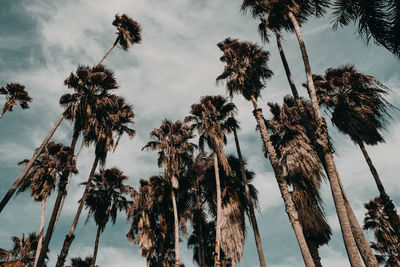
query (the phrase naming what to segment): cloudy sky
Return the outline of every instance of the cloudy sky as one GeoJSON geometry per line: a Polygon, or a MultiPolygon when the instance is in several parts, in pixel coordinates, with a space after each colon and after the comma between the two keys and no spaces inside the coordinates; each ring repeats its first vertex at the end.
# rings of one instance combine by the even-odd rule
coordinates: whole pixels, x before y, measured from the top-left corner
{"type": "MultiPolygon", "coordinates": [[[[115,40],[115,29],[111,24],[115,13],[126,13],[142,25],[142,44],[133,46],[128,53],[116,48],[104,63],[114,70],[120,86],[119,92],[134,106],[136,135],[134,139],[123,138],[116,152],[108,157],[107,167],[117,166],[129,176],[129,184],[137,186],[140,178],[146,178],[162,171],[156,167],[156,153],[140,151],[149,138],[149,132],[167,118],[172,120],[183,119],[191,105],[207,94],[225,94],[224,87],[215,85],[215,78],[223,71],[223,64],[218,61],[221,54],[216,44],[228,36],[260,43],[256,21],[239,11],[241,0],[157,0],[123,0],[107,1],[59,0],[0,0],[0,87],[12,81],[24,84],[34,100],[30,110],[24,111],[17,108],[11,113],[7,113],[0,122],[0,171],[1,175],[0,196],[4,195],[21,170],[15,166],[17,162],[32,155],[62,111],[58,103],[59,96],[69,91],[62,82],[80,64],[94,65],[115,40]]],[[[266,258],[270,267],[303,266],[302,259],[291,228],[269,163],[264,159],[250,105],[238,96],[235,101],[239,109],[239,118],[242,129],[239,134],[249,167],[257,173],[255,183],[260,193],[260,210],[258,217],[266,258]]],[[[302,28],[314,73],[322,73],[326,68],[351,63],[363,72],[374,76],[393,90],[387,100],[400,107],[400,61],[383,49],[374,45],[365,47],[352,27],[332,31],[330,22],[333,18],[328,14],[325,18],[311,21],[302,28]]],[[[336,161],[351,203],[361,222],[365,212],[361,204],[378,194],[371,175],[361,153],[348,138],[329,127],[337,151],[336,161]]],[[[392,112],[393,119],[384,134],[387,143],[368,149],[386,187],[396,204],[400,203],[400,185],[397,181],[400,168],[398,153],[400,149],[400,121],[398,112],[392,112]]],[[[33,203],[26,192],[13,198],[0,215],[0,248],[11,248],[10,236],[38,231],[40,220],[40,203],[33,203]]],[[[125,237],[129,227],[122,213],[116,225],[109,224],[101,237],[98,261],[99,266],[133,266],[145,264],[145,259],[139,255],[138,245],[131,246],[125,237]]],[[[51,243],[50,266],[54,265],[64,237],[70,226],[83,190],[78,184],[86,180],[94,157],[92,148],[84,148],[78,162],[79,174],[75,176],[63,212],[51,243]]],[[[323,266],[348,266],[342,239],[329,188],[324,184],[323,189],[327,218],[334,232],[330,245],[321,248],[323,266]]],[[[267,117],[266,102],[279,101],[290,92],[274,41],[264,47],[271,52],[271,69],[276,73],[264,91],[260,103],[267,117]]],[[[94,224],[90,221],[85,225],[86,212],[81,218],[70,253],[71,257],[91,255],[96,232],[94,224]]],[[[298,88],[305,79],[298,46],[294,35],[285,35],[284,45],[298,88]]],[[[244,256],[240,266],[259,266],[252,231],[248,228],[244,256]]],[[[70,123],[64,122],[54,137],[55,141],[69,144],[72,135],[70,123]]],[[[182,242],[182,261],[187,266],[194,266],[190,252],[182,242]]],[[[53,193],[46,211],[47,220],[55,198],[53,193]]],[[[234,149],[231,139],[226,150],[233,153],[234,149]]]]}

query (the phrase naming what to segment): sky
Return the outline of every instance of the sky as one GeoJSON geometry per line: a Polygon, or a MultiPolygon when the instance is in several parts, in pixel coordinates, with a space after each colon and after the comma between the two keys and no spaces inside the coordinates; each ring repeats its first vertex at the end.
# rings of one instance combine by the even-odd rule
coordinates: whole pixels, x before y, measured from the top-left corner
{"type": "MultiPolygon", "coordinates": [[[[16,108],[0,120],[0,196],[2,197],[22,170],[15,163],[31,156],[62,112],[58,102],[61,95],[70,92],[62,82],[80,64],[95,65],[116,38],[115,29],[111,24],[116,13],[125,13],[142,25],[142,43],[134,46],[127,52],[116,47],[103,63],[115,72],[120,88],[117,93],[123,96],[134,107],[136,136],[132,139],[123,137],[117,150],[108,156],[106,167],[119,167],[129,178],[129,184],[137,188],[139,179],[162,173],[156,163],[156,152],[140,151],[149,139],[150,131],[158,127],[163,119],[182,120],[188,113],[190,106],[205,95],[225,94],[225,88],[214,81],[225,67],[219,60],[221,53],[216,44],[228,37],[261,43],[257,30],[257,22],[240,10],[241,0],[172,0],[168,1],[144,0],[129,1],[85,0],[0,0],[0,87],[14,81],[25,85],[33,100],[28,111],[16,108]]],[[[239,136],[244,156],[250,169],[257,173],[254,183],[259,191],[260,207],[257,215],[267,264],[274,267],[303,266],[302,258],[286,213],[270,164],[263,156],[259,134],[255,130],[256,123],[253,117],[251,104],[238,96],[233,98],[239,110],[238,116],[241,126],[239,136]]],[[[333,31],[329,12],[324,18],[311,20],[302,28],[313,72],[321,74],[328,68],[353,63],[361,72],[374,76],[391,90],[387,101],[400,108],[400,61],[384,49],[373,44],[366,47],[353,26],[333,31]]],[[[336,150],[335,159],[348,196],[358,219],[362,222],[365,211],[362,204],[377,196],[378,192],[361,152],[348,137],[341,134],[329,123],[329,130],[336,150]]],[[[392,119],[383,134],[387,143],[367,148],[387,190],[397,206],[400,202],[400,185],[397,181],[400,168],[398,153],[400,149],[400,120],[398,111],[391,110],[392,119]]],[[[116,225],[108,224],[101,237],[97,262],[98,266],[143,266],[145,262],[137,245],[130,245],[125,235],[129,228],[125,215],[120,213],[116,225]]],[[[0,216],[0,248],[12,248],[11,236],[39,230],[41,204],[33,202],[27,192],[13,197],[0,216]]],[[[77,208],[77,203],[84,189],[79,184],[87,179],[94,157],[93,147],[84,148],[78,160],[79,174],[74,177],[64,208],[50,245],[49,266],[53,266],[77,208]]],[[[323,266],[350,266],[347,259],[329,187],[325,182],[322,191],[327,219],[334,232],[329,245],[323,246],[320,251],[323,266]]],[[[267,119],[270,115],[266,103],[280,102],[290,91],[274,40],[263,47],[271,53],[270,67],[275,75],[268,83],[259,102],[267,119]]],[[[86,210],[81,217],[69,257],[92,255],[97,226],[90,220],[85,224],[86,210]]],[[[299,88],[305,80],[304,69],[296,39],[293,34],[284,34],[283,45],[296,83],[299,88]]],[[[258,258],[252,231],[248,224],[244,254],[239,266],[258,266],[258,258]]],[[[69,144],[72,136],[72,128],[70,122],[63,122],[53,137],[54,141],[69,144]]],[[[191,252],[182,241],[182,262],[187,266],[194,266],[191,252]]],[[[46,216],[47,222],[57,194],[53,193],[48,202],[46,216]]],[[[229,136],[226,153],[235,153],[233,139],[229,136]]],[[[300,89],[302,96],[306,95],[305,89],[300,89]]],[[[366,235],[371,240],[371,232],[366,235]]]]}

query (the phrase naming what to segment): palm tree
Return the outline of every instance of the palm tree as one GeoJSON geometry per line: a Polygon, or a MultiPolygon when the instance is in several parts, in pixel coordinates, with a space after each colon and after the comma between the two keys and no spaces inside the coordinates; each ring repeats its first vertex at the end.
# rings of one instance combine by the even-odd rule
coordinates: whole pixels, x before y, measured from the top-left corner
{"type": "Polygon", "coordinates": [[[69,248],[74,238],[74,233],[81,213],[88,194],[89,186],[93,177],[98,164],[99,163],[104,166],[108,151],[116,148],[119,138],[125,133],[131,138],[133,138],[135,131],[129,127],[133,120],[134,114],[131,105],[125,103],[124,99],[115,95],[104,95],[100,98],[95,98],[94,102],[91,106],[93,109],[87,125],[84,131],[84,139],[86,144],[89,145],[94,142],[95,146],[95,157],[84,192],[82,197],[75,217],[69,232],[66,237],[60,254],[57,261],[57,266],[61,266],[63,265],[68,254],[69,248]]]}
{"type": "Polygon", "coordinates": [[[376,0],[369,1],[351,0],[336,0],[334,4],[334,15],[335,17],[334,30],[339,26],[346,26],[352,22],[358,25],[358,33],[367,45],[373,37],[374,42],[384,47],[397,56],[400,57],[400,37],[399,33],[400,21],[400,5],[398,1],[394,1],[386,0],[382,1],[376,0]]]}
{"type": "Polygon", "coordinates": [[[28,103],[32,101],[32,99],[29,95],[24,86],[17,83],[11,83],[6,85],[6,87],[1,87],[0,90],[0,95],[5,95],[6,101],[3,107],[2,111],[0,115],[0,119],[2,118],[6,111],[12,112],[13,111],[13,107],[17,105],[19,103],[22,109],[28,109],[29,107],[28,103]]]}
{"type": "Polygon", "coordinates": [[[364,220],[364,229],[374,231],[374,235],[377,242],[371,242],[371,247],[379,253],[376,256],[380,263],[388,267],[391,266],[400,266],[400,239],[397,234],[391,223],[388,219],[388,215],[385,210],[385,205],[383,200],[380,197],[372,199],[369,203],[363,204],[368,211],[364,220]]]}
{"type": "MultiPolygon", "coordinates": [[[[272,139],[285,175],[286,182],[293,187],[292,196],[296,209],[299,214],[299,218],[309,248],[314,261],[315,266],[321,266],[318,248],[323,245],[329,242],[331,234],[330,228],[326,221],[323,211],[322,202],[319,192],[322,174],[322,167],[317,153],[311,141],[307,135],[306,128],[302,125],[303,121],[302,115],[299,111],[296,101],[291,97],[285,97],[283,105],[281,106],[275,103],[268,103],[273,118],[266,122],[268,128],[272,133],[272,139]]],[[[311,104],[303,101],[302,105],[307,107],[311,104]]]]}
{"type": "Polygon", "coordinates": [[[278,161],[276,153],[267,130],[261,109],[258,108],[257,100],[260,96],[261,91],[265,86],[265,81],[272,77],[272,72],[268,67],[269,53],[263,50],[256,44],[248,42],[240,42],[237,40],[229,38],[217,44],[224,54],[220,60],[226,64],[224,71],[216,80],[226,80],[226,87],[229,94],[233,96],[236,92],[243,95],[245,99],[252,102],[254,108],[253,115],[255,116],[264,146],[264,148],[269,158],[276,177],[289,219],[295,232],[306,266],[314,266],[313,260],[309,250],[300,224],[298,220],[298,215],[288,189],[288,186],[284,178],[283,171],[278,161]]]}
{"type": "Polygon", "coordinates": [[[317,92],[321,105],[325,107],[330,111],[332,123],[343,133],[349,135],[353,142],[359,146],[370,169],[378,189],[380,193],[380,197],[387,209],[387,214],[396,234],[400,237],[400,222],[393,203],[385,190],[379,175],[370,158],[364,144],[375,145],[384,141],[384,140],[379,130],[383,128],[389,115],[387,110],[392,106],[384,99],[388,93],[388,89],[373,77],[361,73],[353,66],[348,65],[337,68],[331,68],[327,69],[324,76],[318,75],[314,75],[317,92]]]}
{"type": "Polygon", "coordinates": [[[99,240],[101,232],[103,232],[108,221],[111,219],[112,223],[115,224],[118,212],[119,211],[126,211],[128,202],[124,195],[130,191],[130,187],[123,184],[129,178],[123,174],[118,168],[110,168],[112,169],[101,170],[100,173],[94,175],[93,179],[90,184],[85,205],[89,210],[88,218],[92,215],[98,227],[94,249],[93,257],[91,263],[91,267],[95,266],[97,256],[99,240]]]}
{"type": "Polygon", "coordinates": [[[216,223],[215,258],[214,262],[216,267],[220,265],[221,230],[222,216],[222,206],[220,181],[218,163],[222,165],[224,172],[228,175],[231,171],[229,164],[223,149],[224,144],[226,144],[226,134],[230,128],[230,124],[233,119],[231,115],[234,111],[236,107],[233,103],[229,103],[223,96],[204,96],[201,99],[199,104],[192,104],[190,112],[191,115],[185,118],[185,121],[192,122],[192,128],[198,130],[199,136],[199,147],[201,151],[204,151],[204,145],[206,141],[208,146],[213,153],[215,178],[216,184],[216,200],[217,204],[216,211],[216,223]]]}
{"type": "Polygon", "coordinates": [[[165,266],[164,264],[168,262],[174,265],[174,225],[167,222],[175,220],[171,200],[171,187],[167,180],[161,176],[153,176],[146,180],[141,179],[139,191],[131,190],[132,202],[128,207],[127,214],[131,226],[127,236],[128,240],[132,243],[139,243],[139,248],[140,254],[146,258],[147,262],[147,266],[165,266]]]}
{"type": "MultiPolygon", "coordinates": [[[[91,71],[87,68],[80,73],[83,77],[78,74],[74,78],[72,72],[69,78],[73,78],[72,80],[68,79],[65,82],[68,87],[76,90],[75,94],[68,94],[61,97],[60,104],[65,106],[65,110],[57,120],[53,127],[34,154],[31,159],[17,178],[0,203],[0,214],[8,202],[17,189],[20,182],[22,181],[34,162],[51,138],[64,118],[64,116],[70,117],[77,114],[72,112],[78,110],[77,107],[73,107],[73,104],[68,102],[74,102],[81,97],[82,90],[85,91],[84,89],[80,90],[76,87],[83,85],[78,82],[88,78],[83,76],[87,74],[91,71]]],[[[93,76],[94,80],[98,79],[95,83],[105,82],[105,80],[110,81],[109,77],[105,68],[100,65],[119,41],[124,50],[128,50],[129,44],[139,43],[141,39],[141,29],[139,24],[125,15],[120,16],[116,15],[116,19],[112,22],[117,27],[119,36],[111,47],[93,69],[101,70],[102,68],[106,73],[106,77],[100,73],[93,76]]],[[[71,145],[72,151],[74,151],[75,143],[79,136],[79,132],[74,131],[74,133],[71,145]]],[[[85,102],[81,105],[85,108],[85,102]]]]}
{"type": "MultiPolygon", "coordinates": [[[[80,257],[75,258],[71,258],[71,266],[66,266],[69,267],[90,267],[93,260],[93,258],[89,256],[88,256],[84,259],[83,259],[80,257]]],[[[98,267],[97,264],[96,267],[98,267]]]]}
{"type": "Polygon", "coordinates": [[[148,149],[157,150],[159,155],[158,162],[160,168],[164,164],[164,175],[170,184],[171,186],[171,199],[173,207],[174,217],[175,252],[175,266],[180,266],[179,249],[179,222],[177,206],[176,193],[179,187],[179,181],[180,171],[187,163],[191,156],[196,145],[188,140],[194,137],[193,136],[192,130],[185,124],[180,121],[172,122],[166,119],[158,129],[154,129],[149,135],[155,140],[147,143],[142,149],[148,149]]]}
{"type": "Polygon", "coordinates": [[[328,0],[319,1],[313,0],[304,1],[270,0],[262,0],[248,1],[244,0],[244,8],[250,8],[253,10],[262,10],[260,11],[253,11],[253,13],[261,13],[265,16],[273,15],[274,16],[284,16],[288,19],[285,21],[286,25],[290,25],[290,28],[294,30],[298,41],[302,56],[305,69],[308,93],[311,100],[313,111],[316,121],[317,130],[316,135],[318,137],[317,141],[320,146],[323,153],[323,159],[327,172],[335,205],[339,220],[345,245],[350,262],[354,266],[362,266],[361,259],[358,254],[357,247],[355,242],[347,212],[342,190],[340,184],[340,178],[337,171],[333,157],[333,153],[330,148],[327,128],[322,117],[319,107],[315,88],[312,77],[312,72],[305,44],[301,31],[301,23],[309,17],[313,15],[319,16],[325,13],[325,9],[329,4],[328,0]],[[278,14],[272,13],[277,11],[278,14]]]}
{"type": "Polygon", "coordinates": [[[0,266],[22,266],[33,267],[34,265],[35,255],[37,248],[39,238],[34,231],[27,236],[23,233],[22,238],[16,236],[12,236],[11,240],[13,241],[14,245],[13,249],[7,250],[2,249],[3,253],[7,254],[5,262],[0,262],[0,266]]]}
{"type": "MultiPolygon", "coordinates": [[[[70,148],[58,143],[50,142],[35,162],[33,168],[31,168],[22,184],[21,183],[18,192],[25,191],[29,186],[32,198],[36,201],[41,201],[42,205],[41,215],[41,219],[38,243],[36,253],[34,266],[36,266],[42,246],[44,226],[45,222],[45,208],[47,199],[56,186],[57,180],[60,179],[59,184],[66,183],[62,180],[64,172],[69,171],[77,173],[74,163],[71,157],[70,148]]],[[[29,160],[27,159],[19,163],[20,164],[29,162],[29,160]]],[[[47,244],[44,249],[47,250],[47,244]]]]}
{"type": "MultiPolygon", "coordinates": [[[[245,219],[246,213],[250,220],[250,207],[246,197],[245,184],[241,172],[241,164],[240,160],[232,155],[229,155],[227,158],[232,171],[228,176],[223,170],[221,165],[219,171],[221,187],[222,216],[221,223],[221,249],[226,257],[230,259],[233,267],[242,259],[245,236],[245,219]]],[[[202,187],[204,187],[205,198],[210,208],[210,213],[216,216],[216,197],[214,173],[215,173],[214,167],[210,164],[206,170],[202,187]]],[[[243,162],[247,179],[250,197],[254,206],[253,208],[257,208],[258,202],[257,191],[251,182],[254,178],[255,174],[246,168],[246,161],[243,162]]]]}
{"type": "Polygon", "coordinates": [[[118,35],[116,39],[112,45],[102,58],[96,65],[101,65],[104,60],[115,46],[119,43],[123,50],[127,51],[129,47],[129,44],[133,45],[141,42],[141,29],[140,24],[135,21],[129,17],[125,14],[121,15],[116,14],[112,25],[116,27],[118,31],[117,34],[118,35]]]}

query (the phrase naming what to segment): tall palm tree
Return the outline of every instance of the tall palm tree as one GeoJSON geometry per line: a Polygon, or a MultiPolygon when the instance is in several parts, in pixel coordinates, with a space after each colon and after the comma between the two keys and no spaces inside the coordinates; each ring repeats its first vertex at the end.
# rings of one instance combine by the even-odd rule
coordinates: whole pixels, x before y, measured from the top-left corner
{"type": "Polygon", "coordinates": [[[325,71],[325,75],[314,75],[317,92],[321,105],[325,107],[330,111],[332,123],[343,133],[349,135],[353,142],[359,146],[370,169],[380,194],[380,197],[384,204],[387,214],[396,234],[400,237],[400,222],[393,203],[386,192],[378,173],[369,156],[364,144],[371,145],[375,145],[384,141],[383,137],[379,131],[383,128],[389,115],[387,110],[392,106],[384,99],[388,93],[388,89],[372,76],[366,75],[361,73],[353,66],[346,65],[338,68],[330,68],[325,71]]]}
{"type": "Polygon", "coordinates": [[[164,166],[164,175],[170,184],[171,186],[171,199],[173,207],[174,217],[175,253],[175,266],[177,267],[180,265],[179,244],[179,222],[176,195],[179,185],[180,170],[187,164],[191,156],[196,145],[189,141],[193,136],[192,130],[184,123],[180,121],[172,122],[166,119],[158,129],[155,129],[149,134],[154,140],[149,142],[141,149],[146,149],[157,150],[159,155],[158,161],[159,167],[164,166]]]}
{"type": "Polygon", "coordinates": [[[141,37],[141,28],[140,24],[135,21],[125,14],[121,15],[116,14],[112,25],[116,27],[118,31],[117,33],[117,38],[109,49],[97,64],[98,65],[102,64],[104,60],[115,46],[119,43],[123,50],[128,51],[129,45],[133,45],[136,43],[140,43],[142,38],[141,37]]]}
{"type": "Polygon", "coordinates": [[[398,1],[384,0],[376,0],[362,1],[358,0],[354,1],[344,0],[336,0],[334,3],[334,13],[335,19],[334,30],[339,26],[346,26],[352,22],[358,26],[358,33],[367,45],[373,37],[374,42],[384,47],[397,56],[400,57],[400,37],[399,33],[400,21],[400,4],[398,1]]]}
{"type": "Polygon", "coordinates": [[[12,112],[13,111],[13,107],[17,105],[19,103],[22,109],[28,109],[29,107],[28,103],[32,101],[32,99],[29,95],[24,86],[17,83],[11,83],[6,85],[6,87],[1,87],[0,90],[0,95],[4,95],[6,99],[6,102],[4,103],[2,111],[0,115],[0,119],[2,118],[6,111],[12,112]]]}
{"type": "Polygon", "coordinates": [[[90,267],[92,262],[93,258],[89,256],[88,256],[84,259],[83,259],[80,257],[75,258],[71,258],[71,265],[66,267],[90,267]]]}
{"type": "MultiPolygon", "coordinates": [[[[232,170],[229,176],[224,172],[222,166],[219,166],[221,189],[222,215],[221,224],[221,249],[224,253],[226,257],[230,259],[233,267],[242,259],[245,236],[245,218],[246,214],[250,219],[250,206],[247,201],[244,181],[241,172],[241,164],[240,160],[232,155],[228,155],[227,159],[232,170]]],[[[213,165],[209,164],[204,176],[204,181],[202,181],[202,185],[207,203],[211,214],[216,215],[216,195],[214,174],[215,170],[213,165]]],[[[258,204],[257,190],[251,183],[255,176],[255,174],[246,168],[246,162],[243,162],[247,178],[250,197],[254,206],[253,208],[257,208],[258,204]]]]}
{"type": "MultiPolygon", "coordinates": [[[[64,116],[70,117],[72,111],[76,111],[78,109],[72,105],[74,104],[68,102],[74,102],[82,96],[77,88],[80,79],[87,79],[87,77],[76,75],[80,78],[75,77],[70,81],[65,81],[66,85],[75,89],[76,90],[75,94],[62,96],[60,100],[60,104],[66,106],[64,111],[60,116],[40,146],[33,155],[31,159],[17,178],[0,203],[0,214],[8,202],[17,189],[19,183],[22,181],[34,162],[51,138],[64,118],[64,116]],[[69,82],[78,82],[74,85],[70,86],[69,82]]],[[[129,44],[139,43],[141,39],[141,29],[139,24],[125,15],[119,16],[117,14],[113,24],[117,27],[119,35],[111,48],[106,53],[93,69],[99,68],[102,69],[101,64],[119,41],[124,50],[128,50],[129,44]]],[[[79,136],[79,132],[74,131],[74,133],[71,145],[72,151],[74,151],[76,141],[79,136]]],[[[103,79],[109,77],[100,74],[93,76],[102,82],[103,79]]],[[[84,76],[89,70],[81,72],[84,76]]]]}
{"type": "Polygon", "coordinates": [[[268,67],[269,53],[263,50],[256,44],[248,42],[240,42],[237,40],[229,38],[217,44],[224,54],[219,60],[227,64],[222,74],[218,76],[217,80],[226,80],[226,87],[229,94],[233,96],[234,94],[239,93],[243,95],[245,99],[252,102],[254,108],[253,115],[255,116],[264,146],[264,150],[266,151],[271,163],[289,218],[297,238],[306,266],[315,266],[306,242],[301,226],[298,220],[298,214],[296,210],[286,182],[274,148],[267,130],[261,109],[258,108],[257,99],[260,97],[261,91],[265,86],[265,82],[272,77],[272,72],[268,67]]]}
{"type": "MultiPolygon", "coordinates": [[[[308,138],[306,130],[302,123],[303,122],[302,115],[299,111],[296,101],[290,97],[285,97],[283,105],[281,106],[275,103],[268,103],[273,118],[266,122],[268,128],[272,134],[272,139],[285,174],[285,178],[288,184],[292,186],[293,190],[291,194],[296,207],[306,240],[316,266],[321,266],[318,248],[322,245],[326,244],[330,241],[331,232],[330,228],[326,221],[323,211],[322,202],[319,192],[322,174],[322,166],[311,140],[308,138]]],[[[301,104],[307,107],[307,101],[301,104]]]]}
{"type": "MultiPolygon", "coordinates": [[[[65,177],[64,172],[69,171],[77,173],[71,153],[70,148],[58,143],[50,142],[35,162],[33,168],[31,168],[26,177],[27,177],[20,186],[18,192],[25,191],[29,186],[32,198],[36,201],[41,201],[42,204],[41,217],[39,236],[34,265],[36,266],[42,246],[44,226],[45,222],[45,208],[47,199],[56,186],[58,179],[60,184],[64,183],[66,182],[61,180],[65,177]]],[[[29,160],[27,159],[19,163],[20,164],[29,162],[29,160]]]]}
{"type": "Polygon", "coordinates": [[[314,115],[316,120],[317,132],[316,136],[318,137],[317,141],[320,146],[323,153],[323,159],[327,172],[335,205],[339,220],[345,245],[350,262],[354,266],[360,266],[362,265],[354,237],[352,233],[351,227],[347,212],[342,190],[340,184],[340,178],[336,169],[332,151],[329,144],[329,139],[326,125],[322,117],[319,107],[315,87],[313,81],[311,68],[307,51],[301,31],[301,22],[313,15],[323,15],[326,7],[330,4],[328,0],[309,0],[305,1],[287,0],[244,0],[244,8],[250,8],[253,10],[260,10],[264,16],[274,15],[275,16],[284,16],[288,19],[285,21],[285,25],[290,25],[289,29],[293,29],[296,34],[304,64],[307,84],[307,90],[310,97],[314,115]]]}
{"type": "Polygon", "coordinates": [[[371,247],[378,253],[376,256],[380,263],[388,267],[391,266],[400,266],[400,239],[388,219],[388,215],[385,210],[385,205],[380,197],[372,199],[370,202],[363,204],[368,211],[364,220],[364,230],[373,230],[375,238],[377,242],[371,242],[371,247]]]}
{"type": "Polygon", "coordinates": [[[112,223],[115,224],[118,212],[119,211],[126,211],[128,202],[125,196],[130,190],[130,187],[123,184],[128,178],[118,168],[112,168],[111,169],[101,170],[100,173],[94,175],[93,179],[90,184],[85,205],[89,210],[88,218],[92,215],[98,227],[95,243],[92,261],[91,262],[91,267],[95,266],[97,256],[99,240],[101,232],[103,232],[108,221],[111,219],[112,223]]]}
{"type": "Polygon", "coordinates": [[[129,127],[133,120],[134,114],[131,105],[125,103],[124,99],[115,95],[103,95],[102,98],[96,98],[94,103],[90,106],[93,108],[90,118],[88,118],[88,124],[84,131],[84,139],[87,145],[94,143],[95,145],[95,158],[89,175],[88,180],[75,217],[69,232],[66,237],[60,254],[57,261],[57,266],[63,266],[71,244],[74,238],[74,233],[81,213],[88,194],[89,186],[93,177],[98,164],[99,163],[104,166],[108,151],[115,149],[119,139],[123,134],[127,134],[131,139],[134,135],[135,131],[129,127]]]}
{"type": "Polygon", "coordinates": [[[197,130],[199,134],[199,147],[201,151],[204,151],[204,145],[206,141],[208,146],[213,153],[215,178],[216,184],[216,223],[215,256],[214,265],[219,267],[220,263],[221,233],[222,207],[221,190],[218,164],[221,164],[225,173],[230,174],[231,170],[226,156],[223,147],[226,142],[226,134],[230,128],[230,124],[233,120],[232,115],[236,107],[233,103],[229,103],[223,96],[205,96],[201,98],[200,103],[191,105],[190,115],[185,118],[185,121],[191,122],[192,128],[197,130]]]}

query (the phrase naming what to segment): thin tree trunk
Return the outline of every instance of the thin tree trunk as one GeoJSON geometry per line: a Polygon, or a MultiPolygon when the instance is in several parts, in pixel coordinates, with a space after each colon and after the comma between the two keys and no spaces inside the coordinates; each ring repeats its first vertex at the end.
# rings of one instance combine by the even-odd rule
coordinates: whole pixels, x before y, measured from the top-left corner
{"type": "Polygon", "coordinates": [[[119,40],[119,37],[117,37],[113,44],[111,46],[107,51],[105,54],[96,65],[96,66],[100,65],[113,49],[117,44],[119,40]]]}
{"type": "Polygon", "coordinates": [[[286,211],[288,215],[290,221],[293,228],[302,253],[303,259],[307,267],[308,266],[315,266],[303,233],[302,228],[299,222],[298,215],[293,202],[291,198],[288,186],[282,174],[282,170],[279,164],[277,159],[275,150],[270,140],[265,124],[261,109],[259,109],[256,101],[254,96],[252,96],[252,100],[254,109],[253,113],[257,121],[262,139],[264,144],[264,147],[267,152],[276,177],[281,194],[284,201],[286,211]]]}
{"type": "MultiPolygon", "coordinates": [[[[194,226],[198,227],[198,236],[199,240],[198,241],[198,259],[199,267],[205,267],[205,256],[204,252],[203,235],[203,227],[202,222],[196,222],[194,226]]],[[[195,214],[196,212],[198,219],[201,215],[202,209],[202,205],[200,197],[199,186],[199,184],[197,180],[195,183],[194,190],[195,188],[196,205],[195,214]]]]}
{"type": "Polygon", "coordinates": [[[2,113],[0,115],[0,119],[4,116],[5,112],[6,111],[2,111],[2,113]]]}
{"type": "Polygon", "coordinates": [[[175,189],[171,188],[171,198],[173,207],[174,219],[174,235],[175,255],[175,267],[179,267],[180,265],[179,245],[179,232],[178,215],[177,206],[176,202],[175,189]]]}
{"type": "Polygon", "coordinates": [[[98,250],[99,240],[101,232],[101,226],[98,226],[96,237],[94,249],[93,256],[92,260],[91,267],[95,267],[95,263],[96,261],[98,250]]]}
{"type": "Polygon", "coordinates": [[[38,260],[39,256],[42,246],[43,236],[45,220],[45,212],[46,202],[46,198],[43,198],[41,202],[41,221],[39,233],[39,238],[35,255],[34,267],[38,266],[37,265],[38,260]]]}
{"type": "Polygon", "coordinates": [[[247,201],[249,207],[250,219],[253,229],[258,254],[261,267],[266,267],[266,263],[263,250],[262,243],[255,214],[254,210],[254,206],[250,193],[248,182],[246,175],[243,158],[242,155],[241,151],[238,137],[236,129],[233,129],[234,137],[238,155],[240,163],[241,174],[242,176],[245,188],[245,193],[247,201]]]}
{"type": "Polygon", "coordinates": [[[287,185],[282,173],[282,169],[278,162],[275,150],[270,139],[261,110],[258,107],[256,100],[254,96],[252,96],[252,101],[254,108],[253,114],[257,122],[265,150],[267,151],[272,167],[274,171],[275,175],[283,200],[284,200],[285,208],[299,244],[303,259],[307,267],[315,267],[313,260],[308,247],[299,221],[298,214],[296,210],[287,185]]]}
{"type": "Polygon", "coordinates": [[[17,189],[19,185],[23,180],[24,179],[26,174],[29,170],[35,161],[41,153],[62,121],[64,117],[63,113],[58,119],[55,124],[46,137],[40,146],[33,155],[31,159],[17,178],[13,185],[11,187],[3,198],[1,202],[0,203],[0,214],[8,202],[17,189]]]}
{"type": "MultiPolygon", "coordinates": [[[[55,228],[58,221],[58,217],[61,212],[62,207],[61,206],[61,201],[65,199],[66,191],[65,184],[64,180],[71,174],[67,171],[62,173],[62,177],[60,177],[59,185],[57,197],[53,207],[52,214],[48,226],[42,247],[40,251],[38,262],[44,262],[45,256],[55,228]]],[[[76,143],[79,136],[79,132],[74,131],[72,138],[70,149],[72,154],[74,154],[76,143]]],[[[40,266],[42,265],[37,265],[40,266]]]]}
{"type": "Polygon", "coordinates": [[[222,205],[221,194],[220,179],[219,175],[218,158],[216,153],[215,151],[213,155],[214,161],[215,176],[216,184],[217,209],[216,228],[216,234],[214,258],[214,265],[215,267],[219,267],[221,265],[220,258],[220,253],[221,235],[221,231],[222,205]]]}
{"type": "Polygon", "coordinates": [[[90,174],[81,200],[75,217],[70,229],[69,233],[66,236],[59,256],[56,265],[56,267],[62,267],[64,264],[69,251],[69,249],[74,239],[74,233],[81,213],[83,209],[84,204],[86,200],[91,181],[92,181],[93,176],[99,161],[99,157],[97,156],[96,155],[90,174]]]}
{"type": "Polygon", "coordinates": [[[307,88],[312,104],[315,116],[317,120],[317,134],[320,139],[321,137],[321,142],[324,149],[324,159],[327,166],[329,180],[334,201],[340,224],[345,245],[350,262],[353,267],[363,266],[362,265],[361,259],[358,253],[357,247],[352,233],[344,202],[342,193],[341,192],[338,180],[338,176],[335,171],[336,167],[334,161],[332,153],[329,148],[328,143],[329,142],[326,127],[324,127],[323,120],[320,112],[319,105],[312,77],[311,69],[306,49],[299,25],[294,15],[290,11],[288,15],[294,27],[299,44],[304,63],[307,83],[307,88]]]}

